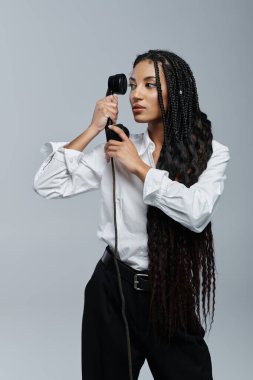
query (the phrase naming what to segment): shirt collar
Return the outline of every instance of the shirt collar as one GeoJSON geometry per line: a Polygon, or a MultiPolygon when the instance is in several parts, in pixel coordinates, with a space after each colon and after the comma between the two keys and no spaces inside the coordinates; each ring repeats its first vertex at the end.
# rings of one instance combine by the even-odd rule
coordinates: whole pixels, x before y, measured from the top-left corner
{"type": "Polygon", "coordinates": [[[142,154],[150,147],[152,147],[154,151],[155,147],[155,145],[153,141],[151,139],[148,132],[148,126],[145,131],[142,134],[142,140],[141,145],[139,151],[140,156],[142,154]]]}

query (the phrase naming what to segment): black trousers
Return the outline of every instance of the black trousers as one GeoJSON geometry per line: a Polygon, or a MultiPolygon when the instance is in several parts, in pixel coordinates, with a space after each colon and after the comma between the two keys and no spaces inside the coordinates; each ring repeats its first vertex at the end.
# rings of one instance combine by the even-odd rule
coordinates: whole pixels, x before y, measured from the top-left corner
{"type": "MultiPolygon", "coordinates": [[[[97,264],[93,273],[85,288],[84,295],[84,306],[82,324],[82,345],[81,349],[82,371],[82,380],[129,380],[127,344],[126,331],[121,309],[121,301],[116,270],[113,266],[106,264],[100,259],[97,264]]],[[[130,283],[122,278],[122,284],[125,300],[126,317],[128,321],[132,356],[133,376],[134,380],[138,379],[141,368],[146,358],[154,380],[213,380],[211,359],[208,347],[204,339],[204,333],[200,335],[182,334],[177,334],[175,339],[169,343],[163,343],[148,330],[149,297],[150,292],[136,290],[130,283]]],[[[136,273],[142,273],[146,271],[136,271],[136,273]]]]}

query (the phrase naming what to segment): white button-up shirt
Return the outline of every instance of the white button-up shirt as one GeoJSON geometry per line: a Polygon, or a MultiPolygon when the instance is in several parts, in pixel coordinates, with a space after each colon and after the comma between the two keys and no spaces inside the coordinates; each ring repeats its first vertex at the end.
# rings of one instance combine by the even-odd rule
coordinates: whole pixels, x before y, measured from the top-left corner
{"type": "MultiPolygon", "coordinates": [[[[184,184],[172,180],[168,177],[169,171],[156,169],[152,154],[155,148],[155,143],[150,139],[147,128],[145,132],[134,134],[130,133],[130,139],[134,144],[142,160],[152,168],[147,172],[144,182],[138,177],[127,170],[119,160],[114,159],[116,179],[116,208],[118,239],[118,252],[122,261],[135,269],[139,270],[148,269],[147,236],[146,227],[147,219],[146,214],[148,204],[157,207],[173,219],[192,231],[199,233],[204,229],[211,219],[216,208],[220,197],[223,191],[227,165],[230,158],[228,147],[213,139],[212,143],[213,153],[208,162],[207,167],[199,177],[198,182],[188,188],[184,184]]],[[[104,150],[106,142],[98,144],[89,151],[85,148],[83,152],[62,147],[69,142],[47,142],[43,144],[40,151],[47,156],[35,175],[33,188],[38,194],[47,199],[72,197],[78,194],[98,189],[101,191],[101,201],[100,214],[97,232],[97,236],[114,250],[115,244],[115,236],[113,206],[113,186],[111,162],[106,161],[104,150]]]]}

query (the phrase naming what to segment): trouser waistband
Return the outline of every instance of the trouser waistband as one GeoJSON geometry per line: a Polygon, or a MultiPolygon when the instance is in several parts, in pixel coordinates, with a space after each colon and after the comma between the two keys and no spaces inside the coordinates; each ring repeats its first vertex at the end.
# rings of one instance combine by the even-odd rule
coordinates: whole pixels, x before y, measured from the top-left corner
{"type": "MultiPolygon", "coordinates": [[[[141,291],[150,291],[150,284],[148,272],[147,270],[142,272],[141,271],[137,271],[121,261],[121,260],[117,258],[119,268],[121,276],[124,279],[133,285],[134,289],[141,291]]],[[[101,259],[106,266],[113,267],[115,268],[113,253],[111,249],[108,245],[105,249],[104,253],[101,259]]]]}

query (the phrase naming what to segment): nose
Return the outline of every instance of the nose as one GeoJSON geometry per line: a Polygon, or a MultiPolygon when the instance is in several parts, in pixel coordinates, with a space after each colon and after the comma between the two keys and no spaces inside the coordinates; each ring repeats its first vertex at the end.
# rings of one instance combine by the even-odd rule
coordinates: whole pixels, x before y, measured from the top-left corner
{"type": "Polygon", "coordinates": [[[132,98],[133,102],[135,102],[140,99],[143,99],[143,95],[141,86],[134,86],[136,87],[132,89],[130,93],[130,97],[132,98]]]}

